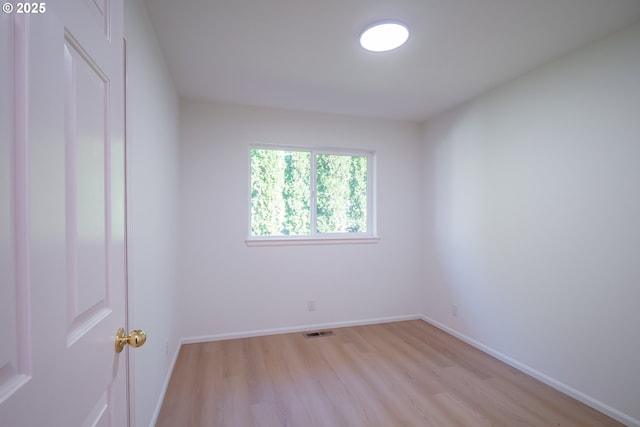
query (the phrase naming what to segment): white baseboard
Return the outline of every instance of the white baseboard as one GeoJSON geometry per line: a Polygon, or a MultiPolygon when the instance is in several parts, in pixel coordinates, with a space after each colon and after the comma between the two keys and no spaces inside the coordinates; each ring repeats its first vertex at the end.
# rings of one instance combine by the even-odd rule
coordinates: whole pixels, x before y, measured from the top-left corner
{"type": "Polygon", "coordinates": [[[181,339],[181,344],[187,344],[223,340],[261,336],[300,332],[315,330],[353,326],[395,322],[399,321],[421,319],[423,318],[420,314],[412,315],[391,317],[367,319],[352,321],[337,322],[305,325],[291,327],[255,330],[240,332],[191,337],[181,339]]]}
{"type": "Polygon", "coordinates": [[[182,338],[174,354],[165,379],[151,422],[149,427],[155,427],[170,379],[182,345],[187,344],[241,338],[299,332],[324,329],[384,323],[420,319],[444,331],[486,353],[529,375],[571,397],[630,427],[640,427],[640,421],[563,383],[552,378],[497,351],[443,324],[424,315],[412,315],[358,320],[354,321],[337,322],[258,330],[182,338]]]}
{"type": "Polygon", "coordinates": [[[162,406],[172,373],[174,369],[182,344],[180,341],[174,352],[172,359],[166,374],[164,382],[157,402],[156,407],[151,418],[150,427],[155,427],[162,406]]]}
{"type": "Polygon", "coordinates": [[[484,352],[521,371],[529,375],[563,393],[630,427],[640,427],[640,420],[634,418],[567,385],[511,358],[447,326],[435,320],[421,314],[419,318],[484,352]]]}
{"type": "Polygon", "coordinates": [[[181,338],[165,377],[164,383],[150,423],[150,427],[154,427],[157,421],[166,393],[169,384],[170,378],[175,366],[182,345],[187,344],[242,338],[290,333],[344,327],[394,322],[408,320],[423,319],[423,315],[415,314],[417,315],[398,316],[381,318],[365,319],[354,321],[337,322],[307,325],[292,327],[256,330],[241,332],[192,337],[181,338]]]}

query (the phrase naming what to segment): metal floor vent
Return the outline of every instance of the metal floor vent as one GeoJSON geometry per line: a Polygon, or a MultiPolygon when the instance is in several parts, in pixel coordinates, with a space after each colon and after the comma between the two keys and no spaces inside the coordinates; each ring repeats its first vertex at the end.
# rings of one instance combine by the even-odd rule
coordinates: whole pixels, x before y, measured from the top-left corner
{"type": "Polygon", "coordinates": [[[325,330],[327,331],[320,331],[310,332],[304,333],[304,337],[308,339],[311,338],[317,338],[327,336],[332,336],[336,334],[334,332],[330,330],[325,330]]]}

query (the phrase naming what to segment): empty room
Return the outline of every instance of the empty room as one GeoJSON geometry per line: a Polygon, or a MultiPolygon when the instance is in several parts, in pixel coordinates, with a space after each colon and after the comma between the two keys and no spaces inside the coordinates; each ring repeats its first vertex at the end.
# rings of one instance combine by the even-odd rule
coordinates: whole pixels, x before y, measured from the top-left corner
{"type": "Polygon", "coordinates": [[[0,18],[0,236],[0,337],[0,425],[8,427],[55,426],[505,426],[640,426],[640,0],[261,0],[62,0],[55,3],[5,3],[0,18]]]}

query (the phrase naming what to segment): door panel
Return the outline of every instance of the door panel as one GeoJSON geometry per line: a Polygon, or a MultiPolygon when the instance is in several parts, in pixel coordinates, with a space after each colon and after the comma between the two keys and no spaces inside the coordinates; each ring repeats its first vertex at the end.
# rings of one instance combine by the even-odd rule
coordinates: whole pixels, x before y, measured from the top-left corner
{"type": "Polygon", "coordinates": [[[0,19],[0,141],[0,306],[0,339],[4,340],[0,352],[0,425],[11,427],[45,425],[122,427],[127,425],[126,352],[115,354],[114,340],[117,327],[125,326],[124,177],[124,122],[122,28],[122,1],[66,0],[46,3],[46,12],[38,15],[1,14],[0,19]]]}
{"type": "Polygon", "coordinates": [[[66,83],[65,88],[66,158],[66,198],[68,315],[70,328],[68,342],[74,342],[110,311],[107,301],[107,256],[109,239],[105,239],[109,214],[107,205],[109,198],[106,185],[105,172],[109,170],[107,151],[109,147],[108,118],[109,104],[108,99],[109,89],[107,77],[68,33],[64,43],[66,83]]]}
{"type": "Polygon", "coordinates": [[[88,9],[89,13],[94,19],[95,24],[100,28],[101,28],[106,39],[110,41],[111,39],[111,31],[110,12],[109,14],[110,6],[110,0],[83,0],[88,5],[88,9]]]}
{"type": "Polygon", "coordinates": [[[3,14],[0,18],[0,56],[9,59],[0,63],[0,93],[5,94],[0,100],[0,340],[0,402],[5,400],[29,379],[31,360],[27,311],[28,307],[27,297],[28,289],[26,261],[26,229],[25,210],[26,175],[24,145],[25,136],[23,123],[25,115],[26,85],[23,75],[26,49],[24,34],[25,19],[14,20],[12,16],[3,14]]]}

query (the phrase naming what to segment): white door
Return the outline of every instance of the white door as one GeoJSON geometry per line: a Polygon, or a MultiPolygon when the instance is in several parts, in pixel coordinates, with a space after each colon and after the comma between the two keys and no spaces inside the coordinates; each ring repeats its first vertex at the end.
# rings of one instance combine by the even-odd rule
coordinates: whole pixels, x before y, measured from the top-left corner
{"type": "Polygon", "coordinates": [[[5,0],[0,22],[0,427],[128,426],[126,367],[127,350],[117,355],[113,347],[116,329],[125,325],[125,225],[123,99],[122,0],[60,0],[26,4],[5,0]]]}

